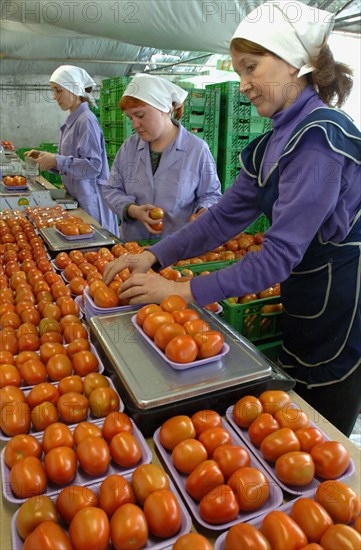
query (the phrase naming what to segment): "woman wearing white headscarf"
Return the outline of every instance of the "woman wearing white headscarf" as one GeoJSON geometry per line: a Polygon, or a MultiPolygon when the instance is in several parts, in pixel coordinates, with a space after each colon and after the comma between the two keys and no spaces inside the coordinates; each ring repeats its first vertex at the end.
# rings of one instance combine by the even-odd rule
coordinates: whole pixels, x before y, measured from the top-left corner
{"type": "Polygon", "coordinates": [[[361,310],[360,306],[361,248],[360,184],[361,176],[361,134],[349,118],[342,112],[330,107],[332,103],[341,106],[352,86],[351,69],[335,61],[326,42],[333,22],[331,14],[294,1],[290,2],[267,2],[250,13],[240,24],[231,42],[232,65],[241,78],[240,89],[256,107],[260,115],[273,118],[273,130],[254,140],[240,155],[242,171],[218,204],[187,227],[143,252],[136,260],[130,256],[107,266],[103,276],[107,282],[120,270],[129,265],[133,275],[122,286],[121,298],[130,300],[131,304],[160,301],[165,296],[176,293],[201,305],[234,296],[258,292],[281,281],[281,294],[285,312],[283,320],[284,341],[279,360],[282,367],[297,380],[296,391],[348,436],[351,432],[361,406],[361,310]],[[179,285],[146,272],[152,266],[166,266],[181,259],[200,255],[210,240],[216,246],[228,241],[264,212],[272,224],[264,236],[263,248],[227,268],[179,285]]]}
{"type": "Polygon", "coordinates": [[[41,170],[49,170],[61,174],[63,184],[69,194],[75,198],[81,207],[105,228],[118,237],[119,231],[116,216],[107,205],[104,199],[102,189],[109,176],[109,168],[106,153],[103,133],[95,115],[90,111],[88,103],[95,104],[94,99],[90,92],[96,84],[84,69],[69,65],[65,65],[56,69],[49,79],[54,93],[54,97],[63,111],[70,111],[69,115],[61,129],[58,154],[30,151],[25,154],[29,156],[35,156],[41,170]]]}
{"type": "Polygon", "coordinates": [[[127,241],[162,238],[174,232],[187,223],[192,215],[204,212],[221,198],[220,185],[215,164],[207,143],[184,128],[179,121],[183,111],[183,103],[188,93],[171,82],[159,77],[146,74],[136,74],[127,87],[120,101],[120,107],[131,120],[136,134],[128,138],[121,147],[113,163],[110,178],[104,189],[104,195],[109,205],[118,215],[121,221],[120,229],[122,238],[127,241]],[[161,231],[155,229],[159,220],[153,220],[150,216],[150,212],[155,206],[164,210],[163,227],[161,231]]]}

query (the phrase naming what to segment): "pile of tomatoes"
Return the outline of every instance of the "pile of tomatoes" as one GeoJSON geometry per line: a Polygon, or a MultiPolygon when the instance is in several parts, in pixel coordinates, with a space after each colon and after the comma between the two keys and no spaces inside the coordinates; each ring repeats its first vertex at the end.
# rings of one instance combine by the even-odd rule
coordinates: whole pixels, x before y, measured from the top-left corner
{"type": "Polygon", "coordinates": [[[168,476],[162,468],[155,464],[143,464],[135,468],[132,474],[127,475],[113,474],[105,478],[100,484],[87,487],[76,485],[65,487],[54,499],[44,496],[30,498],[20,507],[16,519],[17,534],[24,540],[24,548],[43,548],[45,539],[48,548],[107,550],[110,546],[116,550],[127,548],[139,549],[156,544],[163,540],[170,539],[169,544],[176,539],[177,533],[184,529],[182,511],[177,498],[172,490],[168,476]]]}
{"type": "Polygon", "coordinates": [[[70,216],[68,219],[55,221],[55,225],[56,229],[60,231],[63,235],[67,236],[86,235],[90,235],[94,233],[94,228],[89,224],[85,222],[80,217],[70,216]]]}
{"type": "Polygon", "coordinates": [[[345,446],[336,441],[326,441],[324,435],[318,428],[311,425],[310,419],[306,413],[292,405],[288,393],[281,391],[265,391],[258,398],[249,395],[241,398],[233,407],[232,416],[235,423],[243,429],[247,429],[250,442],[257,448],[264,459],[274,465],[276,475],[279,480],[288,485],[295,486],[307,486],[315,476],[325,479],[336,479],[345,473],[350,463],[350,456],[345,446]]]}
{"type": "Polygon", "coordinates": [[[191,417],[184,415],[174,416],[164,422],[159,431],[159,442],[168,453],[168,460],[181,475],[182,482],[187,493],[199,507],[200,517],[209,524],[218,525],[234,521],[240,513],[252,514],[259,510],[268,500],[270,496],[270,483],[266,475],[258,468],[253,466],[250,455],[246,448],[233,442],[231,432],[224,426],[221,416],[214,410],[199,410],[191,417]]]}
{"type": "Polygon", "coordinates": [[[199,359],[209,358],[219,354],[223,348],[224,338],[220,332],[211,329],[208,323],[201,319],[199,313],[187,307],[187,303],[179,295],[170,295],[159,304],[149,304],[142,307],[136,314],[136,322],[143,331],[166,356],[171,361],[178,363],[189,363],[199,359]]]}
{"type": "Polygon", "coordinates": [[[244,523],[239,523],[231,527],[224,540],[224,550],[253,549],[261,550],[280,549],[295,550],[299,549],[328,550],[355,550],[361,547],[361,503],[354,491],[346,485],[337,481],[324,481],[317,487],[314,499],[305,497],[298,499],[288,504],[285,509],[272,511],[265,515],[262,519],[254,521],[250,524],[244,523]]]}
{"type": "Polygon", "coordinates": [[[12,176],[4,176],[3,178],[3,182],[6,186],[10,187],[14,187],[25,186],[26,184],[26,177],[25,177],[21,175],[16,175],[12,176]]]}

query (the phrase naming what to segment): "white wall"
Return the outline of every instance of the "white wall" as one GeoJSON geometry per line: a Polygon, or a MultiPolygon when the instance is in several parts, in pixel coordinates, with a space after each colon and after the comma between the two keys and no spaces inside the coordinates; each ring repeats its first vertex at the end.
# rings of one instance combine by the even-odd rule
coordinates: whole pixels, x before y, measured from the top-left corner
{"type": "MultiPolygon", "coordinates": [[[[32,76],[24,75],[18,76],[3,75],[0,79],[0,140],[12,141],[16,149],[27,147],[35,147],[44,142],[51,143],[58,143],[59,130],[69,113],[62,111],[52,97],[52,93],[49,83],[49,75],[38,75],[32,76]],[[12,88],[5,88],[4,84],[14,84],[12,88]],[[33,85],[33,89],[29,89],[29,85],[33,85]]],[[[95,81],[100,84],[103,77],[95,77],[95,81]]]]}

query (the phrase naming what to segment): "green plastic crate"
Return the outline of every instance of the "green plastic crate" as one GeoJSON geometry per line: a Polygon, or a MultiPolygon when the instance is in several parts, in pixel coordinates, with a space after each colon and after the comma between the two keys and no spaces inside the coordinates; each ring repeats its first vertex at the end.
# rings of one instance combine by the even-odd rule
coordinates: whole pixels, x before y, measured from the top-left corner
{"type": "Polygon", "coordinates": [[[271,313],[262,313],[262,309],[264,305],[280,304],[282,299],[278,296],[265,298],[252,301],[245,304],[235,304],[225,300],[220,302],[223,308],[222,315],[223,319],[242,335],[250,341],[254,341],[267,339],[282,335],[282,319],[283,315],[282,311],[271,313]]]}
{"type": "Polygon", "coordinates": [[[262,233],[266,232],[268,230],[270,226],[270,222],[266,215],[263,214],[253,222],[249,227],[245,229],[245,232],[254,235],[259,232],[262,233]]]}

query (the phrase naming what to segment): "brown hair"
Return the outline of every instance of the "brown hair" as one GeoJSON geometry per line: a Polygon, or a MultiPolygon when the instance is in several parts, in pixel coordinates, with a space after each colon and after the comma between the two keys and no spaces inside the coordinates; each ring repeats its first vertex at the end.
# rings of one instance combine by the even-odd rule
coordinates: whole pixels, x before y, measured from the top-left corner
{"type": "MultiPolygon", "coordinates": [[[[310,84],[312,84],[317,91],[322,101],[330,107],[334,106],[341,107],[349,95],[351,91],[353,84],[352,78],[353,72],[351,68],[345,64],[335,61],[329,46],[325,43],[321,48],[319,55],[315,58],[311,59],[310,62],[315,69],[313,72],[306,75],[310,84]]],[[[231,41],[230,50],[257,55],[265,55],[270,53],[279,57],[260,45],[245,39],[236,38],[231,41]]]]}
{"type": "MultiPolygon", "coordinates": [[[[81,103],[87,102],[90,106],[91,104],[90,100],[86,97],[80,96],[80,99],[81,103]]],[[[94,87],[89,87],[85,88],[85,90],[87,93],[91,93],[91,92],[93,88],[94,87]]]]}
{"type": "MultiPolygon", "coordinates": [[[[149,104],[137,98],[130,96],[123,96],[119,102],[119,106],[122,111],[133,108],[141,107],[149,104]]],[[[173,107],[172,117],[179,121],[182,116],[184,111],[184,107],[183,103],[180,107],[176,108],[174,102],[173,107]]]]}

